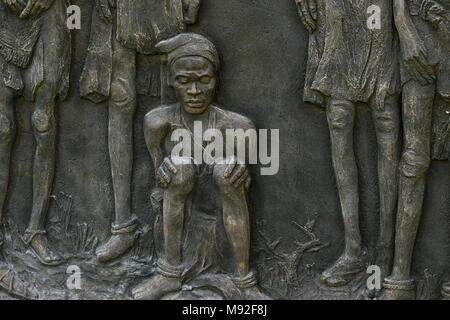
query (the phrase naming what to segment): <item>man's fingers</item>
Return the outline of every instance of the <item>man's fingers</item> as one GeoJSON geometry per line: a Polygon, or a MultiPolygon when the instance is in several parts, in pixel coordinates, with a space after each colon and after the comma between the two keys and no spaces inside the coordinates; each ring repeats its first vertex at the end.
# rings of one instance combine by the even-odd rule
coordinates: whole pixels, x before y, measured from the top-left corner
{"type": "Polygon", "coordinates": [[[310,33],[310,35],[313,31],[309,25],[306,21],[301,11],[300,7],[298,7],[299,15],[302,22],[306,29],[307,29],[308,33],[310,33]]]}
{"type": "Polygon", "coordinates": [[[245,165],[241,165],[238,170],[233,176],[231,179],[231,182],[232,184],[236,182],[246,171],[246,167],[245,165]]]}
{"type": "Polygon", "coordinates": [[[178,171],[171,161],[170,160],[170,159],[166,157],[163,162],[165,167],[173,174],[175,175],[179,172],[178,171]]]}
{"type": "Polygon", "coordinates": [[[315,24],[309,12],[309,10],[306,5],[304,0],[302,0],[300,3],[300,9],[305,21],[309,27],[313,30],[315,30],[315,24]]]}
{"type": "Polygon", "coordinates": [[[169,175],[166,173],[162,167],[161,166],[158,170],[158,175],[162,180],[168,184],[169,184],[171,180],[169,175]]]}
{"type": "Polygon", "coordinates": [[[20,16],[20,18],[24,19],[28,17],[34,5],[35,1],[36,0],[29,0],[26,6],[23,10],[20,16]]]}
{"type": "Polygon", "coordinates": [[[42,5],[38,2],[37,1],[30,11],[29,16],[30,17],[35,17],[39,15],[44,9],[42,5]]]}
{"type": "Polygon", "coordinates": [[[250,191],[249,190],[251,186],[251,178],[252,177],[248,176],[245,182],[245,185],[244,186],[246,191],[250,191]]]}
{"type": "Polygon", "coordinates": [[[318,18],[317,11],[317,7],[316,0],[308,0],[309,8],[311,15],[314,20],[317,20],[318,18]]]}
{"type": "Polygon", "coordinates": [[[235,188],[239,188],[247,179],[249,176],[248,170],[245,170],[245,171],[241,176],[236,182],[235,185],[234,183],[235,188]]]}
{"type": "Polygon", "coordinates": [[[230,177],[231,174],[235,167],[237,163],[235,159],[233,159],[227,166],[227,167],[224,173],[224,178],[226,178],[230,177]]]}

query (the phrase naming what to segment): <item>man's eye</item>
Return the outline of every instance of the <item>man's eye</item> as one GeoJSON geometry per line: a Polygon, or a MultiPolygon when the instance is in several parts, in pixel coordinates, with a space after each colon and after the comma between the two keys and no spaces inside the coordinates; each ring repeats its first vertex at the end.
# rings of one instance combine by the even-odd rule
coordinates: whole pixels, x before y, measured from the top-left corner
{"type": "Polygon", "coordinates": [[[203,84],[207,84],[211,82],[211,77],[209,76],[204,76],[200,78],[200,82],[203,84]]]}
{"type": "Polygon", "coordinates": [[[179,77],[178,76],[177,81],[183,84],[185,84],[189,82],[189,79],[186,77],[179,77]]]}

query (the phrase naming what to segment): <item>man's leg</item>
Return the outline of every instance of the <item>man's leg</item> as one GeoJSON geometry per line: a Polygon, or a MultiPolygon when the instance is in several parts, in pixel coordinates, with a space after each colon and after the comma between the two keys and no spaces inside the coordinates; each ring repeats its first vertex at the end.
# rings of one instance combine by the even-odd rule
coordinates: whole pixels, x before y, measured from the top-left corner
{"type": "Polygon", "coordinates": [[[97,259],[102,262],[107,262],[119,257],[134,245],[135,238],[136,222],[131,212],[131,190],[133,159],[133,122],[136,106],[136,91],[135,87],[136,69],[136,55],[135,51],[124,47],[116,41],[114,41],[113,56],[113,64],[111,90],[111,96],[109,102],[109,118],[108,141],[113,184],[115,204],[115,221],[112,226],[112,235],[107,242],[98,248],[96,252],[97,259]]]}
{"type": "Polygon", "coordinates": [[[45,227],[53,181],[55,165],[56,141],[56,121],[54,112],[56,96],[58,89],[59,81],[52,81],[51,76],[52,70],[47,68],[48,73],[47,77],[36,93],[34,110],[32,116],[32,122],[33,130],[36,142],[36,148],[33,169],[33,202],[32,211],[27,230],[25,232],[25,240],[43,264],[54,265],[63,262],[57,253],[52,251],[49,247],[46,235],[45,227]]]}
{"type": "Polygon", "coordinates": [[[11,155],[12,147],[16,133],[16,127],[14,117],[14,94],[13,90],[8,88],[2,84],[0,84],[0,218],[3,218],[3,214],[5,209],[7,192],[9,179],[11,155]]]}
{"type": "Polygon", "coordinates": [[[330,286],[341,286],[346,284],[353,279],[356,274],[362,271],[361,250],[361,239],[359,227],[359,206],[358,183],[358,175],[354,151],[353,134],[355,114],[355,105],[349,101],[335,100],[329,100],[327,108],[327,116],[331,140],[332,161],[336,179],[344,223],[345,239],[345,248],[343,254],[333,265],[323,272],[321,279],[322,282],[330,286]]]}
{"type": "Polygon", "coordinates": [[[377,256],[376,263],[381,269],[383,279],[391,270],[394,248],[395,215],[398,195],[398,165],[400,149],[399,147],[400,141],[399,133],[400,131],[400,107],[399,100],[397,95],[392,95],[387,97],[382,106],[378,106],[373,103],[371,107],[377,135],[378,153],[378,176],[380,203],[380,226],[377,247],[377,256]]]}
{"type": "MultiPolygon", "coordinates": [[[[268,298],[262,294],[257,286],[257,281],[256,274],[250,270],[249,262],[250,250],[250,220],[246,197],[245,182],[236,188],[231,179],[234,174],[226,174],[227,168],[229,163],[234,162],[238,163],[232,171],[237,172],[243,168],[236,158],[229,158],[223,163],[215,165],[213,173],[214,181],[218,188],[222,205],[222,212],[225,231],[233,252],[236,266],[233,282],[242,292],[244,298],[251,300],[263,300],[268,298]]],[[[245,179],[244,175],[239,179],[245,179]]]]}
{"type": "Polygon", "coordinates": [[[164,241],[165,256],[160,258],[158,262],[158,273],[142,284],[133,289],[132,294],[134,299],[139,300],[154,300],[160,298],[170,292],[181,289],[181,277],[183,269],[182,262],[182,241],[184,225],[184,218],[186,202],[195,185],[196,177],[196,172],[192,160],[186,161],[172,157],[172,161],[177,173],[171,175],[171,180],[168,188],[165,190],[163,204],[163,219],[164,241]]]}
{"type": "Polygon", "coordinates": [[[435,92],[435,85],[422,86],[415,81],[411,81],[403,86],[403,110],[404,150],[400,164],[399,199],[396,228],[395,250],[392,273],[389,278],[385,279],[384,286],[386,290],[385,299],[414,299],[414,282],[410,277],[411,266],[414,244],[421,216],[425,189],[426,177],[430,162],[431,129],[432,121],[432,109],[435,92]]]}

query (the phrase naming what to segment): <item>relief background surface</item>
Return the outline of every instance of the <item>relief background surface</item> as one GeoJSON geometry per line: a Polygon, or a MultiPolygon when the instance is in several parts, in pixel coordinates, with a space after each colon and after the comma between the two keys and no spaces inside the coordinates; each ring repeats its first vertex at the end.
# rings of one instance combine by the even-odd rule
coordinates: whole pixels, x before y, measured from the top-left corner
{"type": "MultiPolygon", "coordinates": [[[[272,298],[358,298],[365,281],[361,277],[347,287],[336,289],[323,288],[318,281],[319,274],[340,255],[343,245],[343,226],[331,163],[329,135],[325,115],[321,109],[302,102],[308,40],[308,36],[299,20],[294,0],[231,0],[225,1],[203,0],[197,24],[187,29],[210,38],[220,51],[222,67],[216,101],[227,109],[246,115],[260,128],[280,130],[280,172],[274,176],[260,176],[258,168],[253,168],[253,184],[250,203],[252,226],[252,266],[258,270],[261,286],[272,298]],[[312,248],[301,246],[312,239],[299,226],[307,225],[320,244],[312,248]]],[[[91,251],[96,244],[107,238],[113,214],[113,195],[107,143],[108,110],[105,103],[96,105],[80,97],[78,84],[88,45],[92,7],[92,0],[72,1],[82,9],[82,29],[73,31],[73,55],[70,96],[57,107],[58,130],[57,161],[52,203],[49,214],[48,230],[54,246],[68,258],[67,264],[54,268],[47,268],[19,253],[21,244],[14,236],[23,233],[30,214],[32,199],[31,178],[34,140],[30,122],[32,105],[21,98],[15,105],[19,131],[12,161],[12,173],[6,214],[8,233],[4,253],[5,258],[21,274],[38,288],[43,298],[129,298],[130,286],[153,272],[154,252],[152,232],[154,219],[149,194],[155,184],[153,166],[145,145],[142,128],[144,115],[160,102],[154,93],[160,85],[155,76],[159,71],[157,59],[140,56],[138,64],[138,86],[139,96],[134,128],[133,211],[139,218],[141,234],[137,245],[122,258],[107,265],[97,264],[91,251]],[[79,265],[82,271],[82,290],[65,290],[66,269],[69,264],[79,265]]],[[[413,274],[418,281],[418,299],[438,298],[441,280],[448,279],[450,247],[450,209],[448,161],[434,161],[429,171],[424,211],[413,257],[413,274]]],[[[376,168],[376,138],[368,107],[361,104],[358,108],[355,136],[360,184],[360,222],[367,263],[372,265],[378,227],[378,198],[376,168]]]]}

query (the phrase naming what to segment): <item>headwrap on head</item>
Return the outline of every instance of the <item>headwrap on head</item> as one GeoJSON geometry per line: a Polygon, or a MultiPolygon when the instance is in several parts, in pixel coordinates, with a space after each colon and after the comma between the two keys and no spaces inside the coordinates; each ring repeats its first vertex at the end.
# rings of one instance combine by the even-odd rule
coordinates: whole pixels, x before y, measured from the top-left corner
{"type": "Polygon", "coordinates": [[[200,56],[210,61],[214,66],[217,72],[219,70],[220,62],[218,53],[213,43],[203,36],[195,33],[182,33],[169,39],[161,41],[155,46],[161,54],[167,54],[167,58],[169,69],[177,59],[188,56],[200,56]]]}

